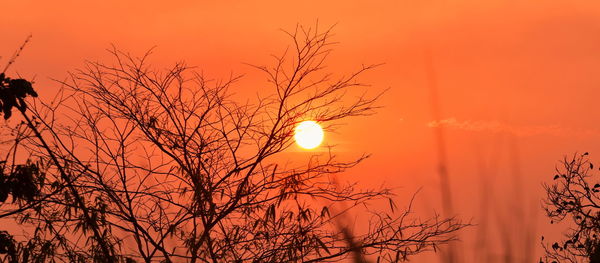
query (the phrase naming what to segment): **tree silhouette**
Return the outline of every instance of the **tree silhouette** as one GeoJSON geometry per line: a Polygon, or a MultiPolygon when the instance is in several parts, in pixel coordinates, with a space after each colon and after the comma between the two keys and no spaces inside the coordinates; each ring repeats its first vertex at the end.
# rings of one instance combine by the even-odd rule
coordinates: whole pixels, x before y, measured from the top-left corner
{"type": "MultiPolygon", "coordinates": [[[[85,68],[71,74],[69,79],[61,82],[65,88],[50,102],[32,100],[27,111],[21,110],[25,125],[17,125],[12,132],[18,137],[5,164],[14,164],[17,147],[25,148],[43,176],[36,195],[15,204],[3,205],[0,218],[16,219],[33,233],[28,242],[18,242],[10,235],[5,236],[20,258],[30,257],[31,251],[38,251],[35,258],[45,260],[48,254],[55,260],[82,262],[153,262],[242,262],[337,261],[353,255],[354,261],[364,261],[365,255],[375,255],[378,261],[404,261],[410,256],[453,240],[453,233],[466,225],[455,219],[435,217],[423,220],[411,216],[411,201],[405,210],[398,210],[388,188],[359,189],[357,185],[337,179],[338,175],[366,159],[367,155],[351,160],[341,160],[331,151],[313,155],[303,164],[282,161],[280,154],[291,146],[295,126],[303,120],[312,118],[331,130],[335,121],[372,114],[378,96],[344,97],[349,91],[365,87],[357,78],[375,66],[363,66],[349,75],[336,78],[325,71],[325,62],[332,46],[330,29],[322,32],[298,27],[288,35],[294,44],[280,56],[275,56],[274,66],[254,66],[266,74],[272,94],[260,94],[256,100],[242,103],[235,100],[229,90],[238,78],[234,77],[222,82],[211,82],[181,62],[166,70],[157,70],[147,63],[150,51],[141,57],[136,57],[112,48],[113,63],[87,62],[85,68]],[[345,222],[352,210],[368,215],[364,231],[352,232],[345,222]],[[370,204],[379,200],[389,202],[391,211],[374,211],[370,204]]],[[[4,235],[0,235],[0,254],[2,247],[4,235]]]]}
{"type": "Polygon", "coordinates": [[[588,152],[580,155],[575,155],[571,158],[564,158],[553,177],[553,184],[543,184],[548,197],[544,200],[544,208],[552,224],[565,221],[573,225],[565,235],[566,239],[551,244],[546,243],[542,236],[542,244],[546,252],[543,262],[579,262],[584,261],[595,263],[600,261],[600,241],[598,237],[600,230],[600,182],[592,172],[595,166],[589,161],[588,152]]]}

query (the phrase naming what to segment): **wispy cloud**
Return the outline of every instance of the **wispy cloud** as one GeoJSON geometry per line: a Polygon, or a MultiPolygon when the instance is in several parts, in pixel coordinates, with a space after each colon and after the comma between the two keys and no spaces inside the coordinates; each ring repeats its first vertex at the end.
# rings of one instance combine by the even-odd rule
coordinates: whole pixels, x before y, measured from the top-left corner
{"type": "Polygon", "coordinates": [[[431,128],[440,127],[445,127],[451,129],[461,130],[477,132],[506,133],[524,137],[527,136],[543,135],[560,136],[600,136],[600,130],[594,129],[586,129],[571,127],[565,127],[557,125],[539,125],[521,126],[509,124],[494,120],[492,121],[470,121],[472,120],[461,121],[454,118],[450,118],[441,120],[429,122],[427,126],[431,128]]]}

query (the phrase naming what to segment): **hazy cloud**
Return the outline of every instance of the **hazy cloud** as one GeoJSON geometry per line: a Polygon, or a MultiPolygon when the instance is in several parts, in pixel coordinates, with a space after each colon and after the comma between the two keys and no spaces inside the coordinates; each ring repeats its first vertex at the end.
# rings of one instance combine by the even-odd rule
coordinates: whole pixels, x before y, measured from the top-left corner
{"type": "Polygon", "coordinates": [[[557,125],[532,125],[522,126],[505,123],[496,120],[490,121],[473,121],[469,120],[461,121],[454,118],[448,118],[442,120],[429,122],[428,127],[432,128],[439,127],[443,127],[451,129],[479,132],[506,133],[518,136],[550,135],[555,136],[596,136],[600,135],[600,131],[595,129],[585,129],[570,127],[565,127],[557,125]]]}

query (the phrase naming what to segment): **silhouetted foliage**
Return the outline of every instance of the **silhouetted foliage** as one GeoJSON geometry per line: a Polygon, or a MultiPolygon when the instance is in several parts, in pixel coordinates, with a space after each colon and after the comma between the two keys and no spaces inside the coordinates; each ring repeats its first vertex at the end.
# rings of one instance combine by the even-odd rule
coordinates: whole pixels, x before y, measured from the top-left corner
{"type": "Polygon", "coordinates": [[[16,245],[19,255],[32,253],[33,246],[38,259],[52,253],[53,260],[80,262],[132,262],[136,260],[170,262],[245,262],[336,261],[352,256],[358,263],[368,255],[376,255],[378,261],[405,261],[410,256],[453,240],[455,232],[466,225],[455,219],[434,217],[426,220],[412,217],[412,200],[404,211],[398,209],[388,188],[363,189],[335,178],[369,157],[364,155],[352,160],[339,160],[332,151],[314,154],[304,163],[285,162],[278,156],[292,145],[294,126],[306,119],[314,119],[331,130],[335,121],[372,114],[378,96],[345,97],[349,91],[366,86],[356,79],[375,66],[363,66],[349,75],[336,78],[326,72],[324,63],[331,50],[330,31],[320,32],[299,27],[289,34],[294,44],[282,56],[276,56],[274,66],[255,66],[267,75],[271,92],[260,94],[255,101],[236,102],[229,91],[237,77],[221,82],[211,82],[181,62],[164,71],[155,69],[147,63],[149,53],[137,58],[114,48],[109,51],[114,58],[113,63],[89,62],[66,81],[61,82],[65,87],[51,103],[35,101],[20,111],[26,123],[13,129],[18,139],[11,149],[15,152],[18,145],[26,149],[41,165],[36,169],[25,165],[21,170],[31,174],[34,187],[18,192],[27,202],[15,208],[0,211],[0,217],[13,218],[35,229],[30,246],[21,243],[16,245]],[[344,220],[350,211],[357,210],[367,217],[364,231],[352,231],[344,220]],[[371,210],[370,203],[379,200],[389,202],[391,212],[371,210]]]}
{"type": "MultiPolygon", "coordinates": [[[[2,149],[7,153],[4,160],[0,160],[0,206],[10,206],[15,208],[4,210],[0,215],[0,219],[14,215],[21,216],[21,221],[27,217],[30,210],[39,211],[42,202],[40,189],[45,185],[45,174],[40,168],[40,163],[27,159],[24,165],[16,163],[17,148],[20,142],[27,133],[22,128],[22,123],[15,128],[15,140],[11,147],[2,149]],[[10,196],[12,201],[10,205],[6,203],[10,196]]],[[[11,263],[22,262],[44,262],[48,259],[52,258],[54,254],[52,241],[41,241],[37,235],[25,243],[17,241],[10,233],[4,230],[0,230],[0,260],[11,263]]],[[[38,96],[34,90],[31,82],[22,78],[14,79],[6,76],[5,72],[14,62],[29,41],[29,37],[8,62],[0,76],[0,107],[5,120],[12,118],[12,109],[16,107],[23,115],[27,108],[25,98],[29,96],[34,97],[38,96]]]]}
{"type": "Polygon", "coordinates": [[[4,73],[0,73],[0,106],[4,115],[4,119],[10,118],[12,114],[12,108],[14,107],[21,111],[25,111],[26,107],[26,104],[24,100],[27,95],[34,97],[38,96],[36,92],[34,91],[30,82],[24,79],[13,79],[6,77],[4,73]]]}
{"type": "Polygon", "coordinates": [[[0,254],[6,254],[9,262],[13,262],[17,261],[16,242],[13,237],[14,236],[10,235],[7,231],[0,231],[0,254]]]}
{"type": "Polygon", "coordinates": [[[38,128],[40,122],[26,114],[28,107],[25,98],[29,96],[34,98],[38,96],[30,81],[20,78],[16,79],[7,77],[5,73],[19,56],[32,36],[29,36],[8,62],[0,76],[0,105],[5,120],[11,119],[14,108],[18,109],[23,120],[12,129],[13,143],[1,149],[6,153],[4,160],[0,160],[0,204],[2,208],[0,218],[15,218],[20,224],[29,223],[35,230],[30,240],[17,241],[7,231],[2,231],[0,237],[0,260],[11,262],[37,262],[56,261],[57,257],[56,248],[61,245],[64,256],[72,262],[83,262],[86,257],[71,249],[66,238],[58,235],[50,220],[43,210],[52,206],[56,200],[52,198],[59,194],[64,194],[73,198],[67,199],[69,207],[82,210],[78,224],[85,224],[93,233],[90,239],[95,242],[87,243],[94,259],[99,262],[114,262],[116,258],[109,243],[104,241],[106,233],[100,234],[96,214],[89,211],[71,177],[66,171],[65,164],[59,161],[53,149],[47,144],[38,128]],[[47,159],[41,158],[36,162],[28,158],[24,164],[18,164],[17,151],[20,146],[32,151],[30,157],[43,150],[47,159]],[[46,173],[48,169],[51,175],[50,184],[46,185],[46,173]],[[25,140],[34,143],[25,146],[21,145],[25,140]],[[5,204],[10,195],[12,199],[12,204],[5,204]]]}
{"type": "Polygon", "coordinates": [[[598,176],[593,174],[594,165],[590,161],[587,152],[580,155],[575,155],[571,158],[565,158],[556,170],[556,175],[552,176],[552,184],[543,184],[548,196],[544,201],[546,212],[552,223],[565,222],[573,226],[564,234],[566,239],[558,242],[554,242],[550,245],[542,238],[542,243],[547,254],[541,262],[579,262],[584,261],[596,263],[600,261],[600,180],[598,176]]]}
{"type": "Polygon", "coordinates": [[[23,165],[21,164],[15,166],[13,171],[6,175],[3,173],[4,169],[0,168],[0,202],[5,202],[10,193],[13,197],[13,201],[20,200],[24,200],[31,203],[40,193],[40,188],[44,180],[37,165],[28,161],[28,163],[23,165]]]}
{"type": "Polygon", "coordinates": [[[13,106],[22,112],[26,110],[26,104],[24,100],[26,96],[38,97],[37,93],[33,90],[31,82],[20,78],[16,79],[10,78],[5,75],[6,72],[19,56],[21,52],[25,47],[31,38],[30,34],[9,60],[1,73],[0,71],[0,108],[2,111],[5,120],[11,118],[13,106]]]}

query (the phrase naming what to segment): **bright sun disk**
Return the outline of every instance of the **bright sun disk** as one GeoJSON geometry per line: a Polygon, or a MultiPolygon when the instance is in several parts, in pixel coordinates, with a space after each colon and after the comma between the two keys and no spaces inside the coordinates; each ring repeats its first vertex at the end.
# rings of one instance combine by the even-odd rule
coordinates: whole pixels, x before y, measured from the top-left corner
{"type": "Polygon", "coordinates": [[[319,146],[323,140],[324,133],[321,127],[317,122],[313,121],[302,121],[295,129],[295,133],[294,138],[297,144],[301,147],[305,149],[313,149],[319,146]]]}

